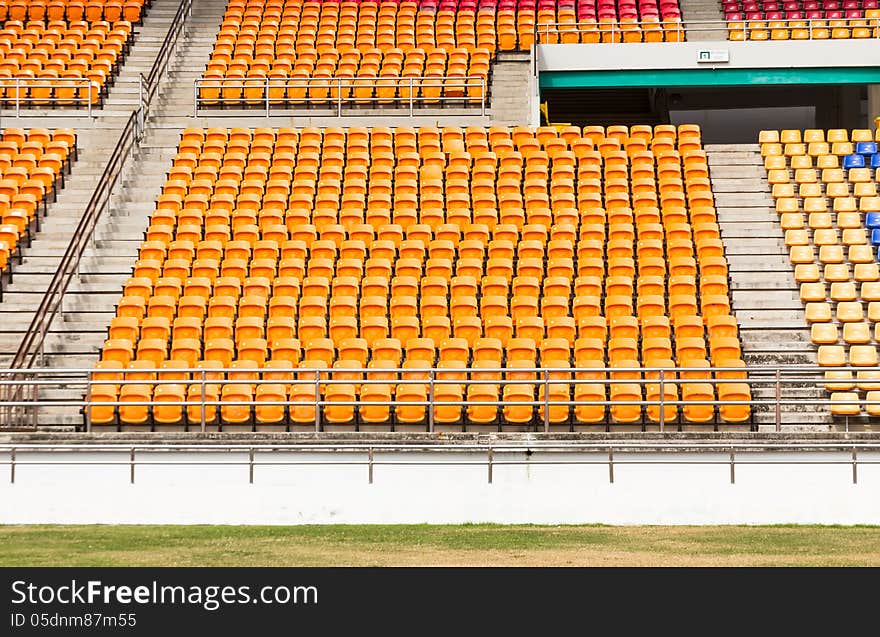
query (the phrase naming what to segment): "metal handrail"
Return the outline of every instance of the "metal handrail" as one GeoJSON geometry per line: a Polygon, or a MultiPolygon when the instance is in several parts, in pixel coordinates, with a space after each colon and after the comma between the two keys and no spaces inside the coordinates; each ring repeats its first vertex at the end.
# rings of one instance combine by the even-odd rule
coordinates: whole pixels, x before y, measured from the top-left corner
{"type": "MultiPolygon", "coordinates": [[[[121,379],[112,377],[127,374],[124,369],[49,369],[9,370],[10,379],[0,379],[0,391],[8,386],[30,389],[34,397],[37,389],[52,386],[83,389],[83,400],[62,400],[14,399],[0,402],[3,409],[53,407],[77,407],[82,409],[90,430],[90,407],[149,406],[201,408],[201,429],[205,427],[206,407],[257,406],[315,407],[315,431],[321,431],[319,408],[330,406],[390,407],[405,404],[395,401],[327,400],[323,393],[329,387],[343,385],[416,385],[429,387],[425,399],[406,401],[405,406],[447,407],[475,405],[501,407],[512,403],[501,400],[435,400],[435,388],[451,385],[527,385],[544,389],[537,399],[515,401],[517,406],[543,407],[544,430],[549,431],[549,408],[582,405],[583,401],[571,399],[571,387],[582,385],[625,385],[654,386],[658,396],[638,400],[590,399],[588,404],[607,407],[630,405],[658,408],[660,430],[666,425],[665,409],[701,405],[763,407],[757,411],[774,411],[777,431],[781,426],[781,408],[788,405],[828,406],[833,405],[877,406],[880,400],[859,398],[805,398],[783,394],[783,389],[789,387],[819,387],[842,380],[824,378],[824,371],[871,372],[875,377],[854,377],[852,382],[880,386],[880,367],[844,367],[824,368],[808,365],[788,366],[726,367],[695,368],[691,367],[624,367],[444,368],[425,367],[360,369],[330,368],[212,368],[200,369],[160,368],[134,370],[128,373],[154,375],[154,379],[121,379]],[[314,397],[305,401],[285,400],[217,400],[207,395],[207,388],[228,385],[257,385],[261,384],[314,387],[314,397]],[[103,386],[121,387],[127,385],[201,387],[200,396],[190,396],[181,401],[98,399],[96,388],[103,386]],[[745,384],[752,389],[763,387],[774,391],[763,396],[749,396],[744,399],[685,399],[684,395],[667,396],[667,389],[691,384],[708,385],[745,384]],[[521,374],[531,374],[531,378],[501,379],[450,378],[454,374],[513,372],[521,374]],[[550,388],[560,385],[569,387],[569,400],[550,399],[550,388]],[[409,378],[369,378],[370,374],[409,374],[409,378]],[[708,378],[680,378],[687,373],[706,373],[708,378]],[[637,378],[614,378],[610,375],[638,372],[637,378]],[[291,374],[288,379],[266,378],[262,374],[291,374]],[[212,378],[214,374],[240,374],[236,379],[212,378]],[[357,378],[332,378],[342,374],[357,374],[357,378]],[[747,377],[723,377],[724,372],[740,375],[747,377]],[[582,373],[605,377],[579,377],[582,373]],[[245,374],[254,374],[252,378],[241,378],[245,374]]],[[[429,431],[433,431],[434,409],[428,409],[429,431]]]]}
{"type": "MultiPolygon", "coordinates": [[[[669,19],[667,20],[623,22],[617,21],[604,21],[596,20],[569,22],[558,22],[536,23],[535,28],[535,43],[540,44],[547,44],[551,34],[592,33],[611,36],[610,42],[620,42],[614,37],[623,34],[644,31],[652,31],[662,33],[675,33],[680,40],[684,40],[685,30],[681,19],[669,19]]],[[[601,39],[596,43],[603,43],[601,39]]]]}
{"type": "Polygon", "coordinates": [[[22,451],[55,452],[78,451],[88,453],[100,451],[127,451],[134,449],[141,451],[199,451],[212,450],[220,452],[253,451],[364,451],[370,449],[377,451],[443,450],[484,451],[491,448],[497,452],[554,451],[607,451],[609,447],[619,450],[640,451],[658,449],[689,451],[693,449],[727,451],[731,450],[744,451],[757,449],[779,451],[837,450],[850,451],[854,447],[861,450],[880,450],[880,443],[870,440],[843,438],[844,434],[822,433],[830,437],[841,436],[840,442],[798,440],[786,441],[762,440],[775,434],[751,434],[752,439],[723,441],[715,441],[710,438],[645,440],[641,439],[611,439],[602,441],[584,440],[560,440],[537,438],[518,440],[490,440],[486,442],[456,442],[452,444],[434,441],[422,442],[418,440],[402,442],[351,442],[342,440],[329,442],[286,442],[282,441],[262,442],[225,442],[221,440],[207,440],[195,442],[120,442],[93,441],[57,442],[57,439],[44,442],[0,442],[0,452],[7,452],[13,449],[22,451]]]}
{"type": "Polygon", "coordinates": [[[144,101],[148,109],[158,89],[161,79],[164,75],[180,37],[186,30],[186,19],[192,12],[192,0],[181,0],[177,10],[155,60],[144,80],[146,85],[144,97],[144,101]]]}
{"type": "Polygon", "coordinates": [[[98,183],[81,217],[68,246],[13,359],[10,368],[32,367],[41,353],[46,334],[60,307],[62,299],[73,277],[78,271],[82,256],[90,242],[99,218],[109,202],[110,194],[122,169],[123,164],[136,140],[137,125],[137,112],[132,112],[109,159],[107,166],[99,178],[98,183]]]}
{"type": "MultiPolygon", "coordinates": [[[[86,110],[86,115],[91,119],[93,111],[94,97],[100,98],[96,106],[100,106],[100,100],[102,88],[98,83],[88,78],[44,78],[22,77],[0,77],[0,88],[4,88],[7,92],[14,90],[14,99],[4,98],[4,102],[14,102],[14,110],[16,118],[20,117],[22,105],[33,104],[40,105],[58,103],[77,106],[82,105],[86,110]],[[23,90],[37,89],[46,88],[54,89],[61,88],[75,90],[74,96],[67,98],[59,98],[54,96],[40,97],[26,96],[22,95],[23,90]],[[83,89],[87,89],[87,96],[83,97],[77,96],[83,89]]],[[[60,116],[71,116],[72,112],[65,110],[60,116]]]]}
{"type": "Polygon", "coordinates": [[[760,439],[744,442],[719,440],[632,442],[611,439],[603,441],[542,441],[531,438],[517,442],[491,441],[484,443],[407,442],[403,443],[302,443],[240,444],[211,441],[203,444],[97,443],[0,443],[1,466],[7,466],[10,485],[16,483],[16,468],[31,466],[124,466],[129,468],[129,482],[135,484],[136,466],[210,466],[247,467],[248,483],[255,483],[255,467],[336,466],[361,466],[367,468],[367,481],[372,485],[376,466],[406,466],[485,467],[487,482],[492,484],[494,466],[607,466],[609,483],[615,483],[615,465],[717,465],[729,467],[729,482],[736,483],[736,466],[788,465],[792,466],[833,465],[850,467],[852,484],[858,484],[858,467],[880,464],[876,457],[880,444],[862,441],[820,442],[764,442],[760,439]],[[125,454],[125,459],[75,458],[78,453],[125,454]],[[301,460],[290,455],[308,452],[312,456],[301,460]],[[375,454],[397,454],[380,460],[375,454]],[[684,454],[702,454],[693,459],[684,454]],[[821,454],[806,458],[801,454],[821,454]]]}
{"type": "MultiPolygon", "coordinates": [[[[484,76],[419,76],[397,77],[358,76],[346,77],[279,77],[220,78],[202,77],[194,80],[194,117],[206,106],[231,104],[264,105],[265,116],[270,118],[273,106],[279,106],[283,109],[302,104],[330,104],[338,117],[342,116],[343,106],[390,103],[407,105],[409,115],[414,117],[416,105],[431,103],[447,104],[451,102],[468,102],[475,106],[479,103],[481,115],[485,115],[487,103],[487,82],[484,76]],[[262,95],[258,98],[242,97],[226,98],[221,94],[214,98],[206,98],[202,94],[204,88],[213,88],[221,91],[225,88],[233,88],[242,90],[259,89],[262,95]],[[352,95],[354,90],[366,87],[377,89],[409,90],[408,97],[371,96],[367,97],[352,95]],[[464,94],[460,96],[439,95],[435,96],[416,95],[417,90],[424,88],[461,88],[464,94]],[[302,89],[306,94],[296,98],[271,96],[272,91],[302,89]],[[328,91],[327,97],[312,97],[307,93],[316,87],[328,91]],[[470,89],[480,89],[477,95],[469,95],[470,89]]],[[[349,110],[351,114],[358,110],[349,110]]],[[[212,115],[219,114],[212,110],[212,115]]]]}
{"type": "MultiPolygon", "coordinates": [[[[75,230],[70,242],[10,365],[12,369],[32,368],[41,354],[46,335],[54,318],[60,309],[64,294],[78,271],[82,255],[92,239],[98,220],[109,203],[110,195],[119,178],[124,164],[131,151],[143,135],[143,129],[150,104],[157,91],[159,82],[167,66],[191,8],[192,0],[182,0],[164,41],[148,75],[143,79],[139,107],[133,111],[122,131],[115,147],[75,230]]],[[[14,414],[4,414],[14,418],[14,414]]]]}
{"type": "Polygon", "coordinates": [[[605,22],[596,20],[571,22],[556,22],[538,23],[535,28],[536,40],[540,44],[547,44],[551,34],[558,35],[577,33],[590,33],[610,36],[608,40],[602,38],[594,44],[607,43],[618,43],[624,34],[640,31],[674,32],[681,36],[687,33],[725,30],[729,33],[743,33],[743,40],[749,40],[749,34],[754,31],[766,32],[781,28],[790,31],[797,29],[806,29],[809,40],[818,39],[829,39],[828,37],[814,38],[814,30],[841,28],[871,28],[871,39],[880,38],[880,18],[854,18],[734,20],[713,21],[671,20],[662,21],[605,22]]]}

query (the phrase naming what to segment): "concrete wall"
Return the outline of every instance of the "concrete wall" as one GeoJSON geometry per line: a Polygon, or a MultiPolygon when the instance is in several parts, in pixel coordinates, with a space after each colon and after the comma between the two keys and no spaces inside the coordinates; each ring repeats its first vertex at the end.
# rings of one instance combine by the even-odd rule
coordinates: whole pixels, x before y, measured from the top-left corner
{"type": "MultiPolygon", "coordinates": [[[[750,460],[849,461],[849,453],[739,453],[735,483],[731,485],[728,455],[704,453],[617,453],[612,484],[607,463],[588,466],[537,464],[549,457],[536,452],[527,466],[495,464],[493,482],[489,485],[485,454],[464,452],[376,454],[376,460],[420,461],[426,465],[374,466],[374,484],[369,484],[367,466],[257,466],[250,485],[247,453],[138,453],[139,461],[186,461],[202,465],[136,465],[134,485],[129,482],[128,453],[53,453],[52,459],[116,461],[119,465],[37,466],[19,463],[47,459],[48,454],[18,451],[14,485],[10,483],[7,464],[0,475],[0,524],[49,523],[283,524],[338,523],[460,523],[464,522],[658,524],[880,523],[880,464],[859,466],[857,484],[853,484],[851,464],[740,464],[750,460]],[[462,466],[431,466],[439,460],[481,463],[462,466]],[[238,466],[205,465],[211,460],[238,461],[238,466]],[[665,464],[625,465],[625,461],[660,461],[665,464]]],[[[256,461],[364,461],[366,454],[303,452],[258,453],[256,461]]],[[[860,460],[880,462],[880,453],[863,452],[860,460]]],[[[495,461],[525,456],[496,454],[495,461]]],[[[594,454],[592,459],[607,462],[607,454],[594,454]]]]}
{"type": "Polygon", "coordinates": [[[696,69],[729,68],[752,69],[775,68],[824,68],[845,66],[856,67],[880,66],[880,47],[874,39],[862,40],[737,42],[732,41],[668,43],[639,43],[617,44],[613,46],[571,44],[537,45],[537,62],[539,71],[623,70],[646,69],[696,69]],[[700,50],[720,50],[729,52],[729,63],[698,63],[697,58],[700,50]]]}

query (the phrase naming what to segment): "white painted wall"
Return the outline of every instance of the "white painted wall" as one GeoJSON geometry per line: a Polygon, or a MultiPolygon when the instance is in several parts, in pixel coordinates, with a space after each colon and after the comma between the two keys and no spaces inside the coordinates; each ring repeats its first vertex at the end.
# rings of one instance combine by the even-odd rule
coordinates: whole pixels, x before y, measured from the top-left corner
{"type": "Polygon", "coordinates": [[[665,43],[623,43],[612,46],[572,44],[537,45],[537,62],[539,71],[619,70],[650,69],[688,69],[735,68],[750,69],[773,68],[812,68],[848,66],[855,67],[880,65],[880,47],[877,40],[844,40],[739,42],[734,41],[665,43]],[[697,63],[699,50],[720,50],[729,52],[729,63],[697,63]]]}
{"type": "MultiPolygon", "coordinates": [[[[560,465],[494,466],[494,483],[488,484],[486,466],[375,466],[373,484],[369,484],[367,466],[256,466],[254,485],[249,484],[246,453],[194,454],[164,452],[138,455],[139,460],[201,462],[236,459],[242,466],[136,466],[135,484],[129,484],[129,466],[17,466],[15,483],[10,485],[8,473],[0,474],[0,523],[203,524],[438,523],[490,522],[503,523],[714,524],[831,523],[880,525],[880,465],[860,465],[858,484],[853,484],[850,464],[736,465],[736,484],[731,484],[727,456],[702,453],[662,453],[665,464],[623,465],[624,460],[660,460],[659,454],[616,454],[615,481],[611,485],[607,465],[582,466],[560,465]],[[713,459],[726,464],[688,464],[713,459]]],[[[429,463],[439,460],[485,461],[485,454],[411,452],[406,454],[376,454],[377,461],[406,459],[429,463]]],[[[275,452],[258,455],[257,460],[326,461],[328,454],[275,452]]],[[[850,459],[847,453],[784,453],[787,460],[850,459]]],[[[112,460],[127,463],[128,454],[67,454],[68,460],[112,460]]],[[[739,461],[780,459],[781,453],[738,454],[739,461]]],[[[18,462],[48,458],[46,454],[18,452],[18,462]]],[[[334,460],[364,460],[364,454],[334,453],[334,460]]],[[[880,461],[880,453],[864,452],[859,459],[880,461]]],[[[539,453],[532,456],[532,463],[546,458],[539,453]]]]}

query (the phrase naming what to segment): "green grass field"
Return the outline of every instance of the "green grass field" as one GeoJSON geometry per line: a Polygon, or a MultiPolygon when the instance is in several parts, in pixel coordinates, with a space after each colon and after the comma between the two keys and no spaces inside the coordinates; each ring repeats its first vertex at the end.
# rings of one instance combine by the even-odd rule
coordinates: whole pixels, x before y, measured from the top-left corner
{"type": "Polygon", "coordinates": [[[0,526],[0,566],[413,566],[418,565],[473,566],[731,566],[735,565],[846,566],[880,565],[880,527],[788,526],[653,527],[452,525],[340,526],[283,527],[179,526],[0,526]]]}

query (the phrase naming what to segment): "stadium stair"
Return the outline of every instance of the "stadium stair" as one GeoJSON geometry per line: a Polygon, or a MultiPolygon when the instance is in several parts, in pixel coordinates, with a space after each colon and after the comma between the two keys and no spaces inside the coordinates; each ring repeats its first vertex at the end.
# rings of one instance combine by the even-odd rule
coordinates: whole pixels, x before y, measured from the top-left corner
{"type": "MultiPolygon", "coordinates": [[[[720,229],[730,267],[732,308],[740,326],[744,360],[747,364],[766,365],[816,364],[816,348],[812,343],[778,218],[757,144],[706,145],[720,229]]],[[[832,422],[830,413],[813,405],[782,405],[781,422],[784,431],[830,429],[832,422]]],[[[754,419],[762,430],[773,430],[775,416],[772,410],[757,406],[754,419]]],[[[801,386],[790,389],[806,400],[827,398],[820,386],[801,386]]],[[[754,388],[755,398],[772,398],[774,391],[771,386],[754,388]]]]}
{"type": "Polygon", "coordinates": [[[529,87],[529,75],[531,71],[530,53],[506,52],[498,56],[492,67],[491,78],[491,93],[490,106],[493,125],[517,125],[530,120],[529,101],[523,97],[528,95],[529,87]]]}
{"type": "MultiPolygon", "coordinates": [[[[28,111],[26,118],[4,117],[4,121],[19,127],[70,127],[77,131],[77,158],[63,188],[59,190],[57,200],[49,205],[41,230],[23,253],[23,262],[16,267],[13,280],[0,305],[0,365],[9,365],[58,266],[76,226],[126,122],[138,103],[138,76],[149,72],[178,7],[178,0],[154,0],[142,25],[136,27],[135,41],[102,109],[96,110],[91,121],[83,117],[64,117],[54,110],[48,118],[37,110],[28,111]]],[[[101,307],[101,292],[106,291],[110,311],[119,285],[112,273],[128,268],[152,207],[142,212],[143,218],[138,219],[126,203],[124,195],[111,201],[111,214],[105,215],[97,229],[94,246],[86,251],[80,267],[80,276],[72,282],[64,301],[64,315],[56,318],[46,339],[44,364],[48,366],[87,367],[94,359],[107,323],[96,324],[95,310],[101,307]],[[122,247],[126,233],[132,239],[131,248],[122,247]]],[[[163,182],[168,162],[164,157],[150,157],[154,149],[146,148],[138,159],[138,174],[148,175],[153,159],[158,183],[163,182]]],[[[76,421],[79,416],[59,407],[57,414],[48,412],[40,418],[57,425],[76,421]]],[[[61,399],[75,396],[76,392],[57,391],[43,397],[61,399]]],[[[145,190],[133,196],[143,201],[145,190]]],[[[152,191],[146,201],[153,201],[152,191]]]]}
{"type": "Polygon", "coordinates": [[[718,0],[681,0],[680,4],[686,32],[686,41],[727,41],[727,28],[709,29],[708,25],[690,24],[694,22],[723,22],[725,18],[718,0]]]}

